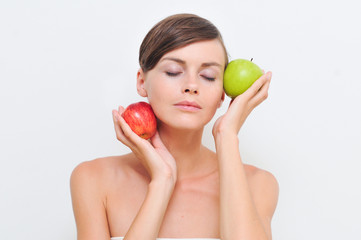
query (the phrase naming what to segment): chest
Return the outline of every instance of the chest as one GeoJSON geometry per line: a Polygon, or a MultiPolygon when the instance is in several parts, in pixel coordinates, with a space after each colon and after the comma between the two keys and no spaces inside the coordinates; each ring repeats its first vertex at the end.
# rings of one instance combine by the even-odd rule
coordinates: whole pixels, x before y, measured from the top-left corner
{"type": "MultiPolygon", "coordinates": [[[[215,181],[208,182],[194,181],[187,183],[183,183],[176,185],[164,216],[159,233],[159,237],[219,237],[219,184],[215,181]]],[[[124,236],[141,207],[147,192],[147,184],[138,184],[127,191],[127,194],[121,194],[118,189],[108,198],[107,210],[108,222],[112,236],[124,236]]]]}
{"type": "Polygon", "coordinates": [[[217,191],[209,189],[191,189],[187,191],[175,191],[170,201],[159,233],[160,237],[181,237],[185,238],[198,237],[200,238],[205,237],[219,237],[219,196],[217,191]]]}

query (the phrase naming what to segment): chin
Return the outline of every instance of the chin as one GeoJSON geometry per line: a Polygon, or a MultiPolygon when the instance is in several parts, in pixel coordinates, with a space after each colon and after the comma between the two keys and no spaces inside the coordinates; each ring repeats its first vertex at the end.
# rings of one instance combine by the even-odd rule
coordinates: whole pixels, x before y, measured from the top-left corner
{"type": "Polygon", "coordinates": [[[191,130],[196,131],[204,128],[206,124],[210,121],[210,119],[207,121],[202,120],[202,119],[191,117],[181,117],[183,118],[173,119],[174,118],[170,119],[171,118],[161,120],[159,118],[160,124],[164,124],[172,128],[178,129],[181,130],[191,130]]]}

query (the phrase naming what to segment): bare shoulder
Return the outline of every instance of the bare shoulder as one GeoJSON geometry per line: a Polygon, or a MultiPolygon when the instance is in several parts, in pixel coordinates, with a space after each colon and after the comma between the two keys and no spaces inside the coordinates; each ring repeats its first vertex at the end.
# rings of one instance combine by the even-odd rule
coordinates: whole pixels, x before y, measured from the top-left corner
{"type": "Polygon", "coordinates": [[[245,164],[246,174],[247,172],[247,177],[251,185],[252,184],[259,185],[263,186],[270,187],[278,188],[278,182],[275,176],[270,172],[266,170],[250,165],[245,164]]]}
{"type": "Polygon", "coordinates": [[[136,171],[139,161],[130,154],[129,155],[105,157],[83,162],[76,166],[72,172],[70,179],[70,186],[73,209],[77,227],[78,239],[109,239],[110,237],[108,217],[107,212],[109,196],[117,190],[116,187],[122,188],[126,186],[127,178],[127,174],[132,171],[136,171]]]}
{"type": "Polygon", "coordinates": [[[87,177],[91,177],[94,178],[99,177],[103,175],[107,175],[112,172],[116,166],[122,164],[123,160],[122,162],[121,160],[126,157],[122,156],[112,156],[108,157],[105,157],[83,162],[77,165],[73,171],[71,177],[71,179],[79,177],[86,175],[87,177]]]}
{"type": "Polygon", "coordinates": [[[92,160],[83,162],[76,166],[73,171],[71,175],[71,185],[88,185],[94,188],[102,189],[105,191],[109,185],[115,181],[126,178],[128,173],[136,171],[141,171],[141,166],[140,162],[136,159],[132,153],[127,154],[119,156],[112,156],[99,158],[92,160]]]}
{"type": "Polygon", "coordinates": [[[254,201],[258,208],[260,208],[268,214],[266,215],[272,216],[276,207],[278,201],[279,191],[279,185],[277,180],[275,176],[270,172],[254,166],[250,165],[245,165],[248,181],[252,194],[254,201]]]}

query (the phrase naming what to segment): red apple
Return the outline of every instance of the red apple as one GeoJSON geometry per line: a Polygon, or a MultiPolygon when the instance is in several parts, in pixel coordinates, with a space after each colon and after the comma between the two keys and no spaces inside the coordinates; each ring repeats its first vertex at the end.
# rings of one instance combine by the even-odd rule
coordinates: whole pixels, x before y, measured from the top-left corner
{"type": "Polygon", "coordinates": [[[135,133],[142,138],[147,139],[151,138],[156,132],[157,128],[157,121],[153,111],[151,105],[145,102],[138,102],[132,104],[128,106],[122,114],[122,116],[132,130],[135,133]]]}

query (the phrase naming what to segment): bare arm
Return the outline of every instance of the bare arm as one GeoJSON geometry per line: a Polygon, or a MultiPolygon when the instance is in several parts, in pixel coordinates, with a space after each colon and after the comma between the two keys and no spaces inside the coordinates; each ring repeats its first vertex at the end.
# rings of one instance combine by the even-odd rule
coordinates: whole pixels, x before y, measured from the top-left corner
{"type": "Polygon", "coordinates": [[[264,75],[258,80],[243,94],[234,99],[229,108],[226,114],[219,118],[216,122],[213,128],[213,135],[215,140],[220,172],[220,204],[221,226],[220,224],[221,237],[223,240],[254,239],[271,239],[271,219],[277,203],[278,193],[278,184],[272,175],[264,171],[259,170],[252,178],[252,182],[250,182],[245,170],[244,165],[240,156],[237,136],[240,129],[248,116],[254,108],[267,98],[267,92],[271,77],[271,73],[264,75]]]}
{"type": "Polygon", "coordinates": [[[255,176],[251,177],[255,179],[250,184],[247,178],[246,172],[238,150],[238,141],[237,136],[225,136],[220,139],[221,143],[217,146],[217,153],[219,161],[220,173],[220,184],[221,234],[221,238],[225,240],[242,239],[271,239],[271,221],[274,210],[276,206],[278,193],[278,186],[276,181],[272,175],[259,169],[255,176]],[[252,192],[251,189],[263,189],[252,192]]]}
{"type": "MultiPolygon", "coordinates": [[[[118,140],[122,142],[129,147],[142,162],[151,177],[147,193],[141,207],[124,238],[126,240],[145,240],[156,239],[170,198],[176,181],[176,167],[174,159],[162,143],[158,133],[152,138],[150,142],[140,138],[134,133],[120,116],[121,113],[124,109],[120,107],[118,112],[114,110],[113,113],[114,126],[118,140]]],[[[81,163],[75,168],[71,177],[71,191],[75,220],[76,220],[78,240],[93,240],[110,239],[110,232],[106,214],[106,187],[103,180],[104,177],[100,171],[101,167],[97,166],[95,161],[81,163]]]]}
{"type": "MultiPolygon", "coordinates": [[[[71,192],[73,204],[73,209],[76,222],[78,240],[99,240],[103,239],[109,240],[111,236],[107,219],[106,210],[106,187],[102,181],[102,175],[99,170],[101,167],[97,165],[96,161],[82,163],[75,168],[71,177],[71,192]]],[[[156,239],[160,228],[167,205],[173,189],[173,184],[171,179],[159,179],[150,182],[145,199],[137,215],[127,233],[124,239],[156,239]]]]}
{"type": "Polygon", "coordinates": [[[124,240],[143,240],[156,239],[158,235],[168,203],[174,186],[165,180],[164,182],[154,182],[150,183],[146,197],[136,217],[124,238],[124,240]]]}
{"type": "Polygon", "coordinates": [[[147,170],[151,178],[145,199],[138,213],[125,236],[123,240],[148,240],[157,238],[169,201],[173,191],[177,176],[176,175],[176,166],[175,161],[162,142],[159,136],[158,132],[152,137],[150,142],[139,137],[132,131],[121,116],[121,115],[125,108],[120,107],[118,111],[113,110],[113,117],[118,140],[128,146],[142,162],[142,163],[147,170]]]}
{"type": "Polygon", "coordinates": [[[104,196],[98,180],[99,172],[98,174],[90,162],[84,162],[77,166],[72,173],[70,183],[73,208],[77,229],[77,240],[99,240],[103,239],[109,240],[110,236],[105,207],[105,201],[102,196],[104,196]]]}

